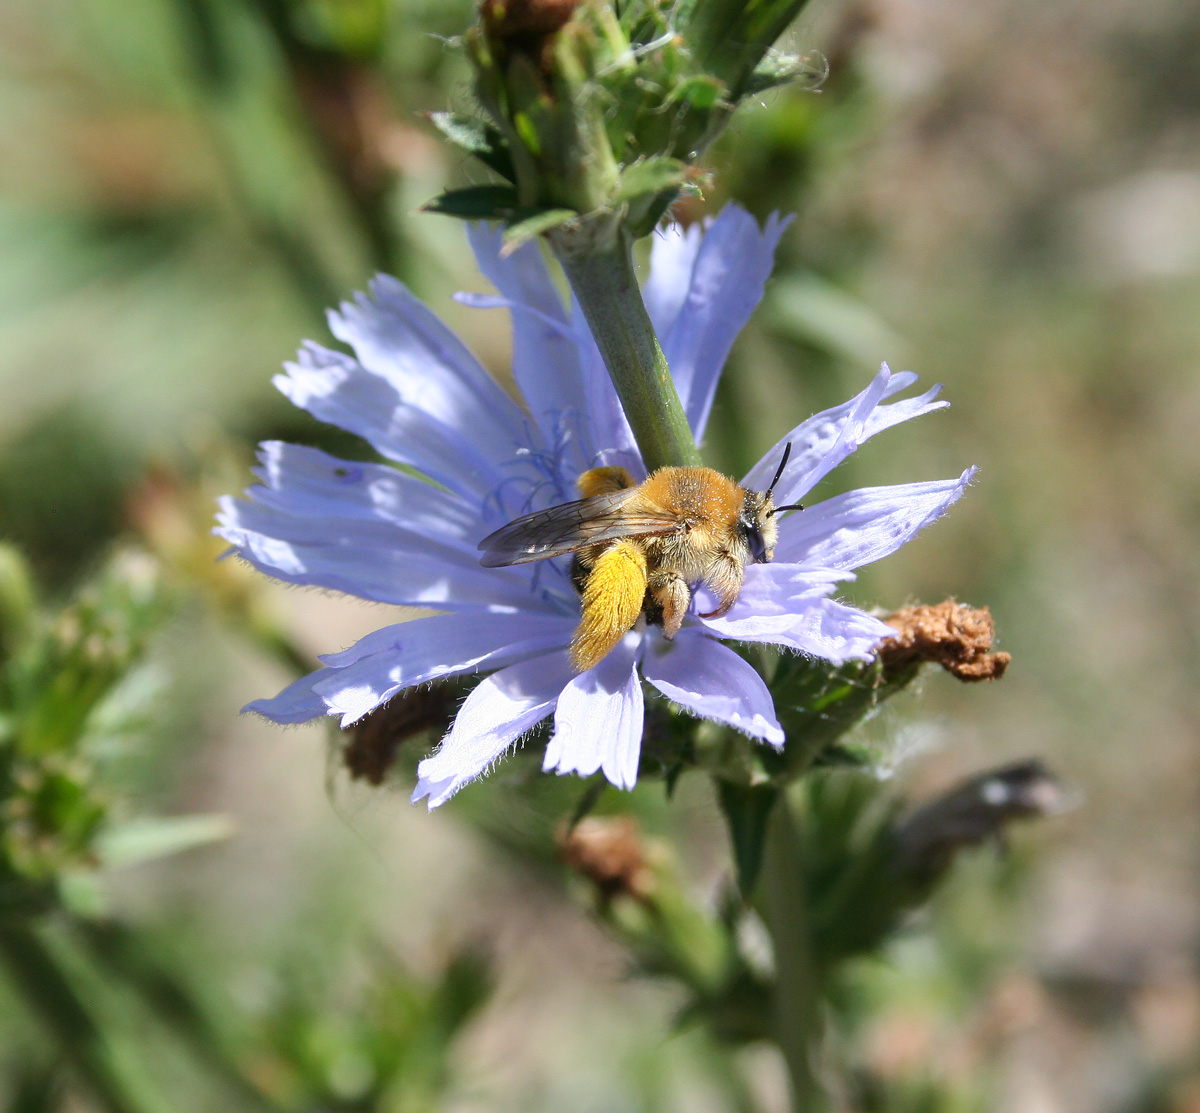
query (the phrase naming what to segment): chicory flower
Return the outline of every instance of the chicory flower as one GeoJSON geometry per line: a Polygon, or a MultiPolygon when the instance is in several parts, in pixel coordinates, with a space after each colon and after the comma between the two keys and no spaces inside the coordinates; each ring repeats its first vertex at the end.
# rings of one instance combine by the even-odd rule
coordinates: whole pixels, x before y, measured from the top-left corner
{"type": "MultiPolygon", "coordinates": [[[[702,596],[671,643],[643,620],[596,667],[576,675],[566,651],[580,614],[567,558],[504,568],[482,568],[476,543],[499,526],[525,513],[577,498],[575,479],[589,467],[620,464],[642,479],[646,471],[583,315],[564,305],[534,244],[503,256],[499,231],[477,225],[469,234],[480,268],[499,293],[458,296],[469,305],[510,310],[514,336],[513,373],[525,406],[511,398],[446,327],[397,280],[380,275],[365,295],[329,314],[333,333],[355,356],[307,342],[275,385],[311,415],[363,437],[382,457],[417,470],[433,484],[385,464],[344,462],[315,449],[269,441],[260,447],[259,480],[243,500],[222,499],[218,531],[243,558],[268,575],[382,602],[432,608],[444,613],[384,627],[345,650],[321,658],[323,667],[248,708],[282,724],[336,714],[347,727],[404,690],[449,676],[487,673],[466,698],[438,751],[421,762],[414,798],[436,807],[503,757],[534,725],[554,716],[543,768],[589,775],[600,769],[612,784],[629,789],[636,782],[643,730],[643,680],[693,715],[719,721],[775,747],[785,740],[763,678],[722,640],[769,643],[834,662],[866,657],[892,630],[876,617],[830,597],[838,583],[855,578],[853,570],[892,553],[959,499],[974,469],[954,479],[853,490],[782,518],[774,563],[747,566],[742,594],[727,615],[705,620],[702,596]]],[[[696,439],[703,436],[722,366],[736,336],[761,298],[784,222],[772,217],[762,229],[744,210],[730,205],[706,229],[669,230],[655,239],[645,298],[696,439]]],[[[790,429],[741,482],[765,490],[788,442],[792,457],[775,491],[776,504],[797,503],[832,469],[878,431],[943,406],[936,387],[916,397],[896,399],[917,377],[883,367],[859,395],[790,429]]]]}

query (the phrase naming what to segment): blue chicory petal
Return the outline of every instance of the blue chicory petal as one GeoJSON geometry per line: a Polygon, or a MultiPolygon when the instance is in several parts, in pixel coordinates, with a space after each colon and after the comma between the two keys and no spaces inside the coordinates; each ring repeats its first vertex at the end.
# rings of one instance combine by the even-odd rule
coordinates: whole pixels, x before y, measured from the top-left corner
{"type": "Polygon", "coordinates": [[[373,632],[349,650],[322,659],[329,667],[312,688],[325,703],[326,713],[341,715],[341,727],[347,727],[405,689],[446,677],[504,667],[526,658],[568,646],[575,623],[565,616],[471,611],[411,620],[373,632]]]}
{"type": "MultiPolygon", "coordinates": [[[[469,225],[468,236],[480,270],[511,308],[513,336],[512,372],[516,383],[540,429],[543,441],[549,446],[574,433],[577,443],[586,424],[582,374],[579,365],[581,356],[559,294],[550,277],[537,244],[529,243],[508,255],[502,254],[503,234],[499,227],[481,223],[469,225]]],[[[578,470],[586,468],[597,446],[579,443],[578,470]]]]}
{"type": "Polygon", "coordinates": [[[885,405],[884,401],[913,383],[917,377],[910,372],[891,373],[886,362],[866,389],[848,402],[808,418],[780,439],[745,476],[741,484],[749,489],[763,490],[769,485],[788,443],[793,445],[788,465],[775,490],[775,505],[799,502],[816,483],[873,435],[898,423],[947,406],[948,402],[934,400],[941,387],[935,386],[919,397],[885,405]]]}
{"type": "Polygon", "coordinates": [[[404,401],[391,383],[366,371],[352,358],[309,343],[300,350],[296,362],[285,364],[287,374],[274,377],[275,386],[293,403],[321,420],[363,437],[382,456],[413,467],[457,493],[476,500],[493,490],[499,478],[498,463],[478,447],[468,427],[452,427],[404,401]]]}
{"type": "Polygon", "coordinates": [[[430,809],[441,804],[466,784],[482,774],[509,750],[518,739],[550,713],[564,688],[574,675],[567,653],[563,651],[533,658],[500,670],[483,679],[465,700],[450,731],[437,752],[419,764],[417,785],[412,798],[414,803],[427,797],[430,809]]]}
{"type": "Polygon", "coordinates": [[[590,776],[601,768],[609,782],[620,788],[633,789],[637,776],[644,721],[643,695],[636,667],[641,653],[642,633],[630,634],[595,667],[571,679],[559,697],[555,713],[555,731],[547,746],[543,770],[590,776]]]}
{"type": "Polygon", "coordinates": [[[295,681],[275,696],[270,698],[256,700],[243,707],[243,711],[256,713],[276,723],[290,725],[308,722],[325,714],[325,704],[313,690],[313,686],[327,670],[319,669],[295,681]]]}
{"type": "Polygon", "coordinates": [[[957,479],[859,489],[848,492],[786,516],[781,523],[775,559],[780,563],[844,569],[860,568],[893,553],[920,531],[943,515],[961,496],[975,474],[975,468],[969,468],[957,479]]]}
{"type": "Polygon", "coordinates": [[[771,695],[759,673],[731,649],[693,628],[683,628],[671,643],[657,637],[651,641],[643,661],[644,677],[665,696],[699,717],[725,723],[750,736],[780,747],[784,743],[784,735],[776,716],[771,695]]]}
{"type": "Polygon", "coordinates": [[[730,203],[706,229],[689,275],[684,299],[661,343],[694,437],[700,441],[706,426],[719,377],[734,340],[760,301],[773,264],[775,250],[782,233],[792,219],[772,215],[762,229],[747,211],[730,203]]]}
{"type": "Polygon", "coordinates": [[[695,261],[705,233],[702,223],[697,222],[685,229],[679,224],[669,224],[656,231],[651,241],[650,270],[642,286],[643,300],[660,342],[668,336],[689,293],[695,261]]]}
{"type": "Polygon", "coordinates": [[[393,605],[429,606],[447,610],[505,605],[528,610],[554,610],[562,607],[539,592],[531,592],[529,577],[514,569],[486,570],[462,550],[382,522],[336,521],[289,516],[255,502],[222,499],[216,533],[230,542],[240,556],[268,575],[292,583],[326,588],[393,605]]]}
{"type": "Polygon", "coordinates": [[[645,477],[646,471],[633,434],[605,365],[577,299],[572,298],[572,322],[579,351],[586,421],[591,428],[592,440],[598,451],[590,466],[625,466],[639,479],[645,477]]]}
{"type": "Polygon", "coordinates": [[[521,436],[522,418],[519,409],[452,331],[395,278],[380,274],[370,284],[371,298],[361,294],[328,314],[333,336],[353,347],[359,363],[369,372],[385,380],[404,401],[447,427],[464,432],[494,460],[504,460],[511,452],[511,444],[521,436]]]}
{"type": "Polygon", "coordinates": [[[274,441],[259,445],[260,466],[253,470],[263,484],[247,489],[246,497],[283,513],[327,522],[331,531],[338,519],[378,520],[418,532],[476,554],[476,544],[488,527],[480,520],[478,505],[440,487],[403,474],[392,466],[341,460],[314,448],[274,441]]]}
{"type": "Polygon", "coordinates": [[[797,596],[783,604],[779,613],[773,615],[751,614],[736,615],[732,612],[724,617],[705,621],[705,626],[719,636],[740,641],[751,641],[784,646],[805,654],[838,663],[853,659],[869,659],[879,641],[894,634],[894,630],[879,619],[858,609],[825,597],[797,596]]]}
{"type": "Polygon", "coordinates": [[[837,582],[854,578],[854,574],[844,569],[814,568],[777,563],[748,566],[740,598],[727,615],[717,618],[695,620],[702,628],[722,638],[780,645],[839,663],[851,658],[869,656],[873,645],[893,631],[880,620],[827,598],[837,582]]]}

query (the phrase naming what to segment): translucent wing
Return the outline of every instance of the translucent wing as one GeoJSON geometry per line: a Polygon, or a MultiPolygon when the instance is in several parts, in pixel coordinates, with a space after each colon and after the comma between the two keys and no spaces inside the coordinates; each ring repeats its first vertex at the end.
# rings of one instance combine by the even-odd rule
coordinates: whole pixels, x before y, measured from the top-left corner
{"type": "Polygon", "coordinates": [[[640,506],[636,510],[626,505],[639,494],[635,487],[556,506],[518,518],[482,540],[477,547],[484,552],[480,562],[487,568],[527,563],[573,552],[592,544],[629,537],[662,536],[683,528],[678,518],[666,512],[640,506]]]}

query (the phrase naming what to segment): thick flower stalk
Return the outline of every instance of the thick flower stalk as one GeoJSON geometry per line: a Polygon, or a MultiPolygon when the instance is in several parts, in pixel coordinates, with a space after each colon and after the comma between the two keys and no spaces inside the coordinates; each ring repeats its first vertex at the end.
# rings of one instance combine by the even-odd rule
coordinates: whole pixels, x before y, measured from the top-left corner
{"type": "Polygon", "coordinates": [[[705,176],[697,163],[742,102],[796,78],[807,69],[805,59],[780,53],[771,46],[807,0],[636,0],[618,5],[599,0],[481,0],[479,21],[464,38],[475,75],[475,98],[487,118],[435,112],[430,118],[448,140],[480,160],[501,181],[448,190],[426,207],[446,215],[501,222],[508,250],[543,234],[562,264],[578,305],[590,324],[642,456],[650,468],[701,463],[665,357],[639,295],[631,255],[632,241],[650,233],[682,192],[698,193],[705,176]]]}
{"type": "MultiPolygon", "coordinates": [[[[537,250],[531,245],[505,256],[498,231],[475,225],[469,234],[480,266],[499,294],[459,296],[468,304],[511,311],[514,333],[513,373],[525,406],[510,398],[438,319],[394,279],[378,277],[371,293],[329,315],[332,332],[355,352],[354,357],[309,343],[275,384],[298,406],[367,440],[380,455],[427,475],[432,484],[383,464],[348,463],[313,449],[272,442],[261,445],[259,479],[243,500],[223,499],[218,533],[259,570],[288,582],[317,585],[381,602],[434,608],[445,613],[381,628],[342,652],[322,657],[323,667],[249,709],[283,724],[334,714],[349,726],[401,692],[443,677],[486,672],[462,705],[438,752],[421,762],[414,799],[439,805],[509,752],[535,725],[554,717],[543,768],[560,773],[604,774],[612,784],[629,789],[637,780],[644,716],[643,681],[684,710],[778,747],[785,741],[766,683],[725,641],[767,643],[835,663],[865,657],[893,630],[877,618],[830,597],[860,567],[892,553],[959,499],[974,469],[950,480],[852,490],[783,517],[774,563],[749,565],[738,602],[721,618],[700,617],[712,607],[702,591],[673,642],[642,619],[598,666],[577,675],[567,650],[581,613],[567,558],[499,569],[480,566],[477,542],[517,516],[574,499],[576,478],[589,467],[622,464],[640,480],[647,472],[583,314],[564,306],[537,250]]],[[[644,296],[691,429],[699,442],[709,416],[719,375],[733,341],[760,299],[783,223],[773,217],[762,230],[745,211],[730,205],[706,229],[670,230],[656,239],[644,296]]],[[[788,442],[792,457],[775,490],[777,505],[796,503],[871,435],[943,406],[936,387],[916,397],[897,398],[917,377],[883,367],[859,395],[786,431],[741,482],[765,490],[788,442]]]]}

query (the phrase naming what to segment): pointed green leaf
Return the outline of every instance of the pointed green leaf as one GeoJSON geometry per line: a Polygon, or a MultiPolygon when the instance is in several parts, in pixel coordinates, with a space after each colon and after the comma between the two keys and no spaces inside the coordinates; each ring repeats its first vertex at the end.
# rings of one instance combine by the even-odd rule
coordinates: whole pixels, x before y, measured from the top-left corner
{"type": "Polygon", "coordinates": [[[575,210],[565,209],[551,209],[538,212],[510,225],[504,234],[504,243],[503,254],[510,254],[524,244],[540,235],[577,218],[579,214],[575,210]]]}
{"type": "Polygon", "coordinates": [[[769,785],[748,786],[720,780],[719,785],[719,801],[729,826],[739,887],[744,897],[748,899],[761,871],[768,821],[778,795],[777,789],[769,785]]]}
{"type": "Polygon", "coordinates": [[[509,181],[515,181],[515,172],[507,144],[499,130],[484,121],[469,116],[448,112],[431,112],[426,116],[448,141],[463,151],[476,157],[491,169],[509,181]]]}
{"type": "Polygon", "coordinates": [[[228,838],[234,833],[235,827],[231,818],[220,814],[196,815],[136,820],[110,830],[96,840],[95,849],[100,860],[105,866],[121,867],[175,854],[190,849],[228,838]]]}
{"type": "Polygon", "coordinates": [[[440,195],[424,205],[422,211],[438,213],[468,220],[492,220],[501,221],[509,219],[517,207],[517,194],[511,186],[488,185],[451,190],[440,195]]]}

